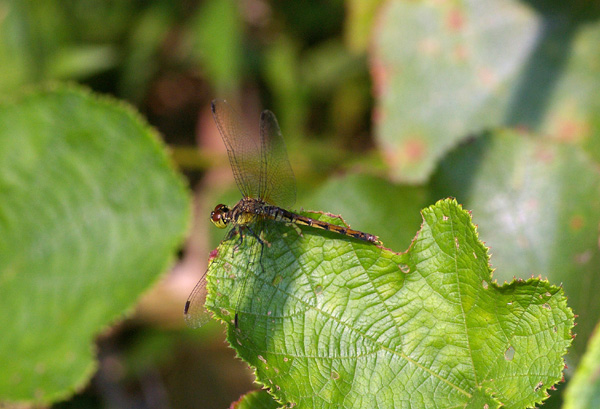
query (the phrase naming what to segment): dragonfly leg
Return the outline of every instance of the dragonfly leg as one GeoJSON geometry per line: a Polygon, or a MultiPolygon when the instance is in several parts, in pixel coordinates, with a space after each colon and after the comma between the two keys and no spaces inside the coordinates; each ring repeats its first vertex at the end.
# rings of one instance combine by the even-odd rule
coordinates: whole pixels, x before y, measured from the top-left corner
{"type": "MultiPolygon", "coordinates": [[[[264,273],[265,269],[262,260],[265,244],[270,246],[270,243],[263,239],[248,225],[239,225],[238,228],[240,236],[239,241],[234,248],[233,252],[237,251],[237,250],[243,243],[244,237],[245,235],[243,231],[245,229],[256,239],[260,246],[260,254],[258,259],[260,265],[261,273],[264,273]]],[[[239,309],[239,304],[234,316],[234,325],[235,329],[239,329],[239,320],[240,316],[239,309]]],[[[245,293],[246,289],[247,280],[244,280],[241,291],[240,295],[242,298],[245,293]]]]}
{"type": "Polygon", "coordinates": [[[235,234],[239,234],[239,238],[238,243],[234,246],[233,251],[233,256],[235,256],[235,254],[239,248],[243,243],[243,240],[244,236],[242,230],[243,226],[236,226],[236,228],[232,229],[229,233],[227,237],[227,241],[228,240],[232,239],[235,234]]]}
{"type": "Polygon", "coordinates": [[[271,244],[272,243],[270,243],[263,238],[262,238],[251,229],[250,226],[246,226],[246,227],[250,233],[254,236],[260,245],[261,251],[260,249],[259,263],[261,268],[261,272],[264,273],[265,271],[263,263],[262,263],[265,245],[270,248],[271,244]]]}
{"type": "Polygon", "coordinates": [[[295,223],[285,223],[287,227],[290,227],[294,229],[298,235],[299,237],[303,237],[302,231],[300,227],[295,223]]]}
{"type": "Polygon", "coordinates": [[[248,226],[244,226],[251,234],[262,246],[267,245],[269,248],[271,245],[271,243],[260,237],[259,234],[255,233],[250,226],[246,225],[248,226]]]}

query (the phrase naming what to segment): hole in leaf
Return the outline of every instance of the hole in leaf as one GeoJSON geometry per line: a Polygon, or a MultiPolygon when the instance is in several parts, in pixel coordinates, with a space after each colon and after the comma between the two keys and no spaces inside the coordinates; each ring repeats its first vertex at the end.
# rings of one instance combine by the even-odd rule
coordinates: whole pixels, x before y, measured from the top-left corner
{"type": "Polygon", "coordinates": [[[506,351],[504,355],[504,356],[507,361],[511,361],[514,357],[515,351],[514,347],[510,346],[506,351]]]}

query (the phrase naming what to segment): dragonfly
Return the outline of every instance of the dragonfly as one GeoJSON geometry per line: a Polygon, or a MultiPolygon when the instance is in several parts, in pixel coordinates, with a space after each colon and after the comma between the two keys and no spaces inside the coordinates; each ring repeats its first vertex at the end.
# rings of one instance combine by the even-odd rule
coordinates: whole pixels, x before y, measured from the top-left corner
{"type": "MultiPolygon", "coordinates": [[[[224,100],[213,100],[211,106],[213,117],[227,150],[230,163],[236,183],[242,195],[242,199],[231,208],[224,204],[218,204],[210,214],[210,220],[216,226],[223,229],[232,226],[227,238],[238,235],[242,241],[246,233],[252,235],[262,248],[256,253],[261,260],[266,242],[261,237],[262,230],[269,227],[260,221],[269,220],[295,225],[303,225],[332,232],[377,245],[381,244],[377,236],[342,226],[332,224],[297,214],[285,209],[294,205],[296,198],[296,187],[295,178],[287,154],[286,148],[277,119],[271,111],[267,110],[261,112],[258,137],[246,131],[236,111],[224,100]]],[[[205,308],[207,271],[194,288],[185,305],[184,316],[187,324],[192,327],[200,327],[208,321],[210,316],[205,308]]],[[[234,319],[236,329],[238,326],[239,299],[234,319]]],[[[239,297],[244,294],[245,284],[239,297]]]]}

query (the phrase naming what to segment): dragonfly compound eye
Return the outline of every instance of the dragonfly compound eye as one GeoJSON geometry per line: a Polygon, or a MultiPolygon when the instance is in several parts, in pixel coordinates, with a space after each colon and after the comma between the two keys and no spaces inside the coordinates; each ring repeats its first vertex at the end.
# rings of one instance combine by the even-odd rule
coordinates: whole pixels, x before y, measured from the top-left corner
{"type": "Polygon", "coordinates": [[[218,204],[215,208],[211,213],[211,222],[219,228],[225,228],[229,221],[228,212],[231,210],[227,206],[223,204],[218,204]]]}

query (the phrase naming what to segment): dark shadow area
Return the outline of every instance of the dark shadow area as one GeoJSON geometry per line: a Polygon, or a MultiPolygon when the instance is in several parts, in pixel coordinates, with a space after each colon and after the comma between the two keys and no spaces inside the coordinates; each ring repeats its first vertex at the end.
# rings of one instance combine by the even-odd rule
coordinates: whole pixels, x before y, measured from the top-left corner
{"type": "Polygon", "coordinates": [[[434,203],[438,200],[448,197],[455,197],[459,203],[464,204],[471,195],[471,191],[475,177],[479,174],[478,169],[482,164],[488,150],[489,150],[491,141],[489,132],[482,132],[482,133],[468,137],[447,154],[444,159],[440,161],[430,180],[430,194],[429,203],[434,203]]]}
{"type": "Polygon", "coordinates": [[[553,93],[570,59],[573,47],[573,42],[579,30],[585,23],[597,20],[600,16],[600,5],[589,2],[577,1],[567,3],[554,1],[529,0],[525,2],[536,10],[540,15],[541,20],[536,44],[518,80],[518,84],[509,104],[504,123],[509,126],[536,129],[543,120],[553,93]]]}

